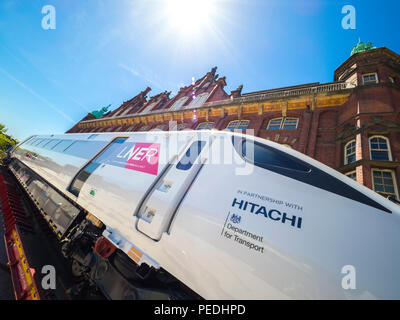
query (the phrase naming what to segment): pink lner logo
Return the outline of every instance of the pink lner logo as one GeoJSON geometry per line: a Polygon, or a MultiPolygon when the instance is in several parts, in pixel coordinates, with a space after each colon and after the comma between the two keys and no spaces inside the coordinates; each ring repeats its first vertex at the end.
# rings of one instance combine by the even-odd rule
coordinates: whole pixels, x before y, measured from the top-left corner
{"type": "Polygon", "coordinates": [[[128,160],[125,166],[125,168],[138,171],[143,172],[154,175],[158,175],[159,154],[160,148],[160,144],[156,143],[136,143],[133,150],[132,155],[128,160]]]}

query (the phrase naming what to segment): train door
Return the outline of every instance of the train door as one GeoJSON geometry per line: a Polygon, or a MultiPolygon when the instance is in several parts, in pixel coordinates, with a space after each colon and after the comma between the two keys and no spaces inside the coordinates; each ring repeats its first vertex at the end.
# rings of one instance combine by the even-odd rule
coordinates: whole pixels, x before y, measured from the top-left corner
{"type": "Polygon", "coordinates": [[[140,231],[156,241],[160,240],[164,232],[168,232],[169,227],[177,208],[201,169],[206,159],[207,152],[212,142],[212,136],[207,135],[200,137],[194,137],[176,160],[169,164],[169,165],[152,190],[140,207],[137,214],[138,218],[136,228],[140,231]]]}
{"type": "Polygon", "coordinates": [[[87,164],[76,176],[69,187],[69,191],[76,196],[78,204],[94,215],[104,223],[113,225],[116,230],[127,238],[132,232],[132,228],[136,223],[137,218],[134,214],[148,193],[154,186],[169,165],[171,158],[175,158],[187,145],[191,139],[193,133],[181,134],[174,133],[153,132],[146,134],[134,134],[129,137],[119,137],[115,139],[96,157],[87,164]]]}

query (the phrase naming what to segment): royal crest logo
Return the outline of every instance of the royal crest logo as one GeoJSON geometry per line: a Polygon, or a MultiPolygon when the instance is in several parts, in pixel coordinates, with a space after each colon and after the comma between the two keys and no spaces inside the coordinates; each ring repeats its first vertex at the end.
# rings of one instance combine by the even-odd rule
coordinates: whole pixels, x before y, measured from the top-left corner
{"type": "Polygon", "coordinates": [[[236,224],[240,223],[241,219],[241,216],[234,214],[233,213],[230,219],[231,221],[232,222],[236,224]]]}

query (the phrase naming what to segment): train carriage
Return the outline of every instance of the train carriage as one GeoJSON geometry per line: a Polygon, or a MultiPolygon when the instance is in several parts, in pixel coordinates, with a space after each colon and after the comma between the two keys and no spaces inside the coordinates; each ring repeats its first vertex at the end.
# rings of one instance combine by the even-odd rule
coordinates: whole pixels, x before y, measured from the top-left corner
{"type": "Polygon", "coordinates": [[[210,130],[203,131],[73,134],[33,136],[17,146],[9,155],[9,168],[37,205],[62,244],[63,254],[75,263],[77,273],[96,285],[110,299],[340,299],[391,299],[400,297],[399,255],[400,239],[400,207],[376,193],[332,169],[300,153],[278,144],[248,135],[210,130]],[[355,290],[346,290],[342,284],[345,266],[354,266],[357,277],[355,290]]]}

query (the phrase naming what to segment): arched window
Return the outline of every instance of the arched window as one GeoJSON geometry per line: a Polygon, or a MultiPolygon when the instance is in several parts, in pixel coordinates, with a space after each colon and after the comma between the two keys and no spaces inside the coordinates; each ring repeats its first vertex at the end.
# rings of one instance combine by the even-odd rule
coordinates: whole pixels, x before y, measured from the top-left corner
{"type": "Polygon", "coordinates": [[[390,161],[392,160],[388,138],[387,138],[383,136],[373,136],[369,138],[370,154],[370,159],[373,160],[390,161]]]}
{"type": "Polygon", "coordinates": [[[231,130],[243,130],[247,129],[248,126],[250,121],[248,120],[234,120],[236,121],[231,121],[226,128],[226,129],[231,130]]]}
{"type": "Polygon", "coordinates": [[[199,124],[196,129],[199,130],[211,130],[214,126],[214,122],[203,122],[199,124]]]}
{"type": "Polygon", "coordinates": [[[171,107],[170,109],[173,110],[177,110],[182,106],[185,104],[188,99],[188,97],[184,96],[186,97],[182,97],[176,101],[174,103],[171,107]]]}
{"type": "Polygon", "coordinates": [[[271,119],[267,127],[267,130],[293,130],[297,129],[298,123],[298,118],[292,117],[281,117],[279,118],[271,119]]]}
{"type": "Polygon", "coordinates": [[[194,106],[198,107],[202,106],[202,105],[207,99],[209,95],[208,91],[197,96],[190,102],[189,107],[193,107],[194,106]]]}
{"type": "Polygon", "coordinates": [[[351,140],[345,145],[344,150],[344,165],[352,163],[356,161],[356,142],[355,140],[351,140]]]}

